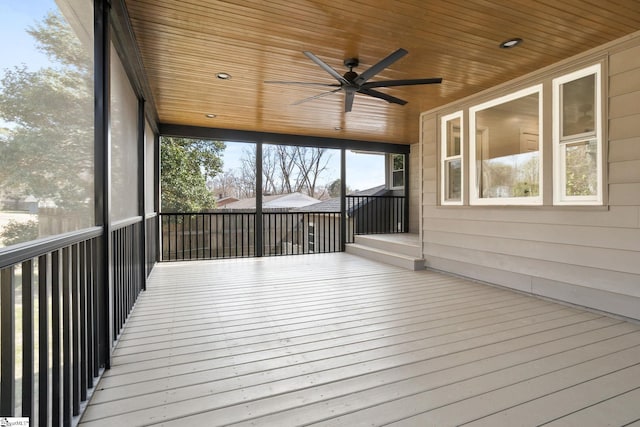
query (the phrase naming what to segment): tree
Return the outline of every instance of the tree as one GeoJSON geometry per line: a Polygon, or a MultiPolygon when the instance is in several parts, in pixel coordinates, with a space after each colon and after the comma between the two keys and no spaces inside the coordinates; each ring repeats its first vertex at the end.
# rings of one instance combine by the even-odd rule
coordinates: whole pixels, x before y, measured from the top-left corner
{"type": "Polygon", "coordinates": [[[327,149],[321,148],[297,147],[292,147],[295,149],[294,154],[294,160],[299,172],[299,178],[302,183],[302,188],[306,189],[308,195],[313,197],[315,194],[319,176],[327,169],[329,158],[324,154],[327,154],[327,149]]]}
{"type": "Polygon", "coordinates": [[[238,179],[233,171],[225,171],[220,173],[214,178],[208,182],[208,186],[212,191],[214,195],[221,198],[224,197],[238,197],[238,179]]]}
{"type": "MultiPolygon", "coordinates": [[[[331,198],[333,198],[340,197],[341,193],[341,180],[342,179],[338,178],[327,185],[325,189],[326,194],[331,198]]],[[[351,194],[352,190],[347,185],[346,190],[346,195],[351,194]]]]}
{"type": "Polygon", "coordinates": [[[207,180],[215,178],[222,170],[222,164],[221,154],[225,148],[224,142],[172,137],[162,137],[161,142],[161,199],[163,212],[195,212],[215,208],[215,201],[213,196],[206,187],[207,180]]]}
{"type": "MultiPolygon", "coordinates": [[[[283,194],[297,192],[302,192],[313,197],[319,192],[318,185],[320,177],[327,170],[327,166],[330,159],[327,149],[293,146],[285,146],[263,145],[262,178],[262,191],[266,194],[283,194]]],[[[256,146],[252,148],[244,150],[241,160],[242,166],[238,183],[241,188],[238,196],[245,197],[255,197],[256,146]]]]}
{"type": "Polygon", "coordinates": [[[10,124],[0,142],[0,190],[24,196],[33,195],[39,199],[49,199],[63,212],[87,211],[87,215],[82,215],[90,224],[93,190],[93,62],[73,31],[60,14],[51,12],[39,25],[27,30],[35,40],[36,46],[49,57],[50,66],[33,71],[22,65],[6,71],[0,82],[0,117],[10,124]]]}

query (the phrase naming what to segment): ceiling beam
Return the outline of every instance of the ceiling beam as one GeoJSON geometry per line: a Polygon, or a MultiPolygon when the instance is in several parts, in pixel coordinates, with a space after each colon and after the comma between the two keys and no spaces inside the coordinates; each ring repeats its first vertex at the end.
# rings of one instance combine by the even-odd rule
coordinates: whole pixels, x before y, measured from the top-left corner
{"type": "Polygon", "coordinates": [[[376,142],[359,140],[285,134],[217,128],[200,127],[183,125],[165,124],[160,123],[159,132],[161,136],[183,137],[214,140],[220,140],[230,142],[261,142],[266,144],[289,145],[342,149],[375,152],[406,154],[410,153],[410,145],[376,142]]]}

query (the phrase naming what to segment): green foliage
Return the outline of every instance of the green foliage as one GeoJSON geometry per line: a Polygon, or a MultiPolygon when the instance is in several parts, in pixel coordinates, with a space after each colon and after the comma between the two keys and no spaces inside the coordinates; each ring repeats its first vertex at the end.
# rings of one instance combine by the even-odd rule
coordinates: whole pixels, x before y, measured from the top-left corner
{"type": "Polygon", "coordinates": [[[35,220],[31,220],[24,222],[19,222],[14,220],[10,220],[3,229],[0,230],[0,237],[4,243],[5,246],[8,246],[29,241],[34,240],[38,237],[38,222],[35,220]]]}
{"type": "Polygon", "coordinates": [[[6,70],[0,81],[0,118],[12,124],[0,139],[0,191],[32,196],[53,200],[59,208],[69,211],[89,210],[89,200],[93,193],[93,65],[90,57],[72,30],[59,13],[50,13],[41,24],[29,29],[28,33],[33,36],[38,49],[47,54],[51,62],[49,66],[33,71],[23,65],[6,70]]]}
{"type": "Polygon", "coordinates": [[[215,202],[213,196],[206,186],[207,180],[213,178],[222,171],[222,162],[221,155],[225,148],[224,142],[172,137],[162,137],[161,142],[161,196],[163,212],[196,212],[215,208],[215,202]]]}

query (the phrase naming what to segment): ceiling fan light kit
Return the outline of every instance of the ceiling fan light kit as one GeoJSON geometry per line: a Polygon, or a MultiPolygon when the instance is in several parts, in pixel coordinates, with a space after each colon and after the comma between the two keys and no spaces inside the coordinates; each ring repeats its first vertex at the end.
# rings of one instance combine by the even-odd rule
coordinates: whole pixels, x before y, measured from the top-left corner
{"type": "Polygon", "coordinates": [[[352,111],[355,94],[358,93],[381,99],[393,104],[404,105],[408,102],[398,98],[373,89],[372,88],[432,84],[438,84],[442,82],[442,78],[407,79],[403,80],[368,81],[373,77],[408,53],[405,49],[400,48],[369,68],[359,75],[353,69],[359,65],[359,60],[355,58],[346,58],[343,63],[349,69],[343,76],[319,58],[309,51],[303,51],[305,55],[333,77],[338,83],[330,84],[307,82],[277,81],[265,81],[265,83],[274,84],[300,85],[309,86],[318,86],[334,88],[325,92],[294,102],[293,105],[297,105],[341,91],[345,92],[344,113],[352,111]]]}

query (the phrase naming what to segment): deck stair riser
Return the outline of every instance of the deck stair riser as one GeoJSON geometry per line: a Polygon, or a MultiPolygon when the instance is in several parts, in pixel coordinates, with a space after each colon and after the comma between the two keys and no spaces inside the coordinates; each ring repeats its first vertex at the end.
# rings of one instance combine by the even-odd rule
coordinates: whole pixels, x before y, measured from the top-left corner
{"type": "Polygon", "coordinates": [[[367,235],[365,236],[355,236],[355,243],[346,245],[346,252],[366,258],[415,271],[424,269],[425,265],[424,259],[421,256],[421,249],[417,239],[410,235],[398,235],[394,236],[386,235],[367,235]]]}

